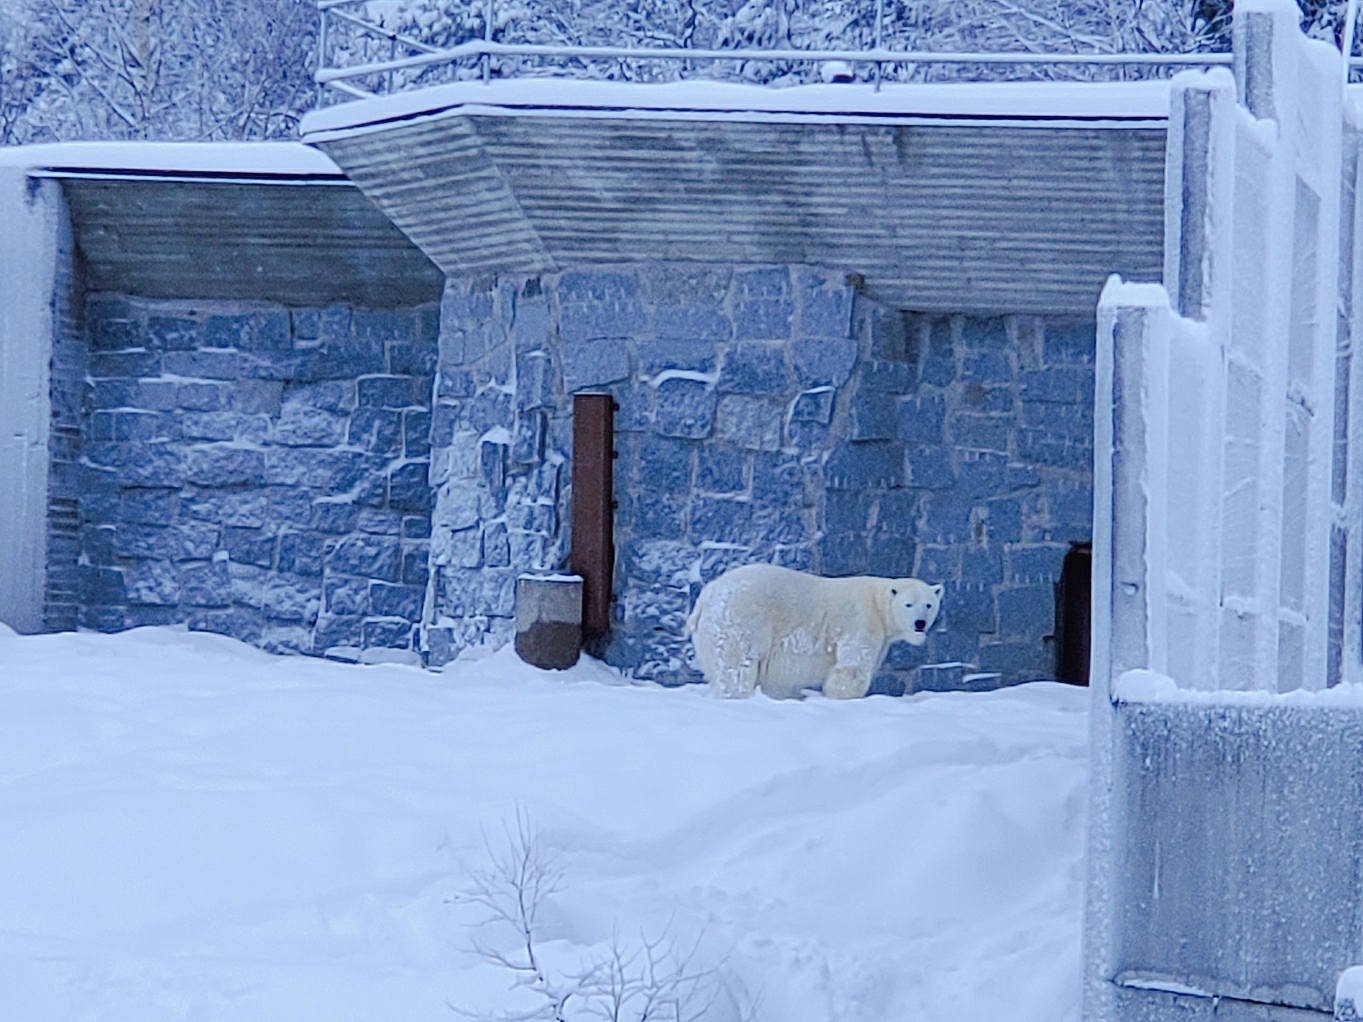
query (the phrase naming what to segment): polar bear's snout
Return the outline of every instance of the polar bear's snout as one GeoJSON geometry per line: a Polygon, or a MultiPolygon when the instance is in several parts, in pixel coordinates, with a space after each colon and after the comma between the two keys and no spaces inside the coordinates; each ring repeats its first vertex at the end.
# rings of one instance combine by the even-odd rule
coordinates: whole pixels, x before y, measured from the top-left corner
{"type": "Polygon", "coordinates": [[[927,628],[927,620],[920,618],[914,622],[916,632],[925,632],[927,628]]]}

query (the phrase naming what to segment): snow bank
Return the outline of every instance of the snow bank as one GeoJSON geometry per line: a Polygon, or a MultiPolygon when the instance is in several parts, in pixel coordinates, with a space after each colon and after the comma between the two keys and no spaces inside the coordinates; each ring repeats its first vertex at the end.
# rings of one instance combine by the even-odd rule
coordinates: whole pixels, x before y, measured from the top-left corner
{"type": "Polygon", "coordinates": [[[329,132],[408,119],[458,113],[621,116],[710,120],[727,118],[745,120],[835,119],[844,122],[924,118],[1112,121],[1130,127],[1132,121],[1162,122],[1168,115],[1169,81],[1114,83],[1054,82],[886,84],[878,91],[871,84],[819,84],[778,88],[762,85],[694,80],[666,83],[609,82],[558,78],[524,79],[454,83],[313,110],[302,119],[301,133],[309,143],[323,140],[329,132]]]}
{"type": "Polygon", "coordinates": [[[435,674],[393,665],[353,667],[305,658],[275,658],[222,637],[151,628],[123,633],[0,637],[0,862],[0,984],[11,1017],[149,1022],[203,1018],[229,1020],[450,1019],[450,1008],[514,1007],[505,972],[487,966],[469,949],[478,912],[456,898],[519,806],[534,819],[568,883],[542,913],[544,954],[565,968],[642,928],[702,936],[703,954],[730,976],[737,1002],[757,1001],[757,1018],[786,1021],[995,1018],[1056,1022],[1077,1018],[1082,812],[1086,754],[1086,693],[1064,685],[1036,684],[979,695],[947,694],[850,702],[713,701],[698,687],[671,690],[622,684],[614,671],[592,660],[559,675],[524,666],[508,651],[435,674]]]}

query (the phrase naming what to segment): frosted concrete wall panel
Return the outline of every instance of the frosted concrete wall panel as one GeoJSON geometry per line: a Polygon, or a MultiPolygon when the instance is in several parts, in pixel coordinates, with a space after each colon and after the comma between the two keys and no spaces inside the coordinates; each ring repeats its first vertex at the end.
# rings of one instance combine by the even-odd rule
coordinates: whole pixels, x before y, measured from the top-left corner
{"type": "Polygon", "coordinates": [[[0,524],[0,620],[23,632],[38,632],[43,626],[49,466],[49,369],[53,332],[53,307],[61,217],[65,216],[59,187],[54,183],[30,183],[22,170],[0,168],[0,524]]]}

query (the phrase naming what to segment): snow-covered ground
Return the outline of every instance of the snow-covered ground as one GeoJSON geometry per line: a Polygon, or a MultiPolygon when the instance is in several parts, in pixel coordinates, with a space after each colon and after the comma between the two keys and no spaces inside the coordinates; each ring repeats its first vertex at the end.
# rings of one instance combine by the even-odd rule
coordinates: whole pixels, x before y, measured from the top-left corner
{"type": "Polygon", "coordinates": [[[563,873],[563,887],[541,905],[535,946],[556,983],[617,945],[627,951],[660,934],[696,952],[691,964],[725,987],[705,1018],[798,1022],[993,1019],[1054,1022],[1077,1018],[1087,692],[1052,683],[992,692],[838,702],[714,701],[701,690],[631,686],[594,660],[557,675],[523,666],[510,650],[436,674],[394,665],[362,667],[267,655],[223,637],[150,628],[118,635],[0,636],[0,982],[6,1018],[30,1020],[424,1022],[539,1004],[473,948],[517,952],[509,927],[477,924],[486,913],[463,896],[515,832],[518,809],[538,832],[537,850],[563,873]]]}

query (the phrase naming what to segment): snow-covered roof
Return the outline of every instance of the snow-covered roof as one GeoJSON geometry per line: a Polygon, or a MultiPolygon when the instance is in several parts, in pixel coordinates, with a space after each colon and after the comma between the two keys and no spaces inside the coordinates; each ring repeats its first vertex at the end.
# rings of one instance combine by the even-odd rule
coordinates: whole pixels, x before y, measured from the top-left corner
{"type": "Polygon", "coordinates": [[[701,120],[870,123],[963,122],[1041,122],[1130,127],[1142,123],[1162,123],[1168,118],[1168,80],[1108,83],[1042,82],[964,83],[887,83],[878,90],[871,84],[817,84],[784,88],[738,83],[692,80],[670,83],[613,82],[555,78],[535,78],[453,83],[389,96],[352,102],[313,111],[302,122],[302,136],[309,142],[323,141],[336,132],[351,132],[398,121],[463,114],[701,120]]]}
{"type": "Polygon", "coordinates": [[[207,142],[90,141],[0,147],[0,168],[20,168],[30,172],[49,173],[65,177],[119,175],[185,177],[262,180],[277,179],[345,179],[342,171],[323,152],[298,142],[207,142]]]}

